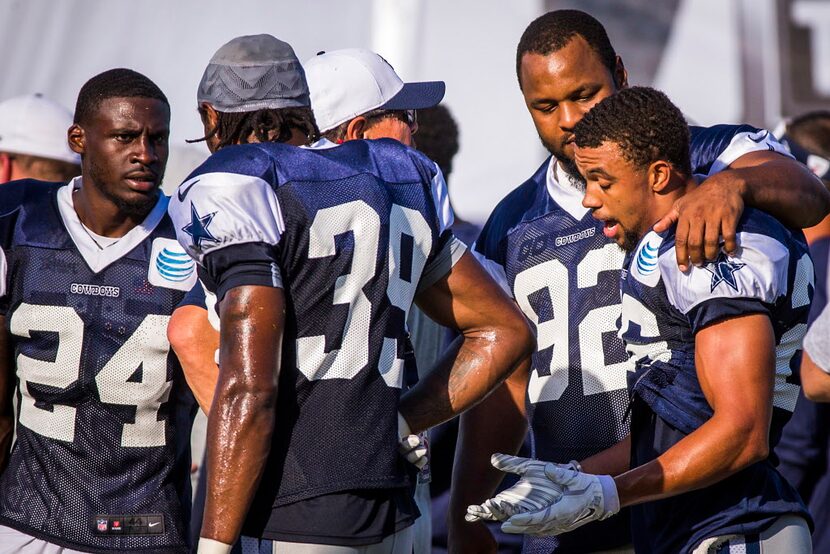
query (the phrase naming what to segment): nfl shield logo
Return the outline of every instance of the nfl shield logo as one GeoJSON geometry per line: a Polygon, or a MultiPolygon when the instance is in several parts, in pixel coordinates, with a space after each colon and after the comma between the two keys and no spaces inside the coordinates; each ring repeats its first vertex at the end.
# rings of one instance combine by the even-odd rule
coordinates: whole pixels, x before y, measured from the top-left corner
{"type": "Polygon", "coordinates": [[[101,532],[106,532],[108,529],[108,520],[106,519],[97,519],[97,530],[101,532]]]}

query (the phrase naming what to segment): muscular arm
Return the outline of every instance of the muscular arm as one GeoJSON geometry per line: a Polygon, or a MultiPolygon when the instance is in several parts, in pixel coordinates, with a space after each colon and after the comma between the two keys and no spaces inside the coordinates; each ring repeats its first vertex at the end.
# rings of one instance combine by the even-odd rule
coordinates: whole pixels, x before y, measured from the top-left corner
{"type": "Polygon", "coordinates": [[[527,431],[525,398],[530,368],[529,358],[498,388],[480,403],[461,415],[453,471],[450,506],[448,515],[449,547],[450,552],[495,552],[497,546],[489,530],[482,522],[471,523],[464,520],[467,506],[480,503],[492,496],[505,474],[491,466],[490,457],[495,452],[514,454],[518,452],[527,431]]]}
{"type": "Polygon", "coordinates": [[[219,345],[219,334],[208,321],[207,312],[204,308],[193,305],[183,305],[173,312],[167,331],[168,339],[181,364],[186,381],[203,411],[209,414],[218,376],[218,368],[215,361],[215,352],[219,345]]]}
{"type": "Polygon", "coordinates": [[[621,507],[672,496],[711,485],[766,457],[769,449],[768,439],[771,417],[775,359],[775,339],[771,323],[766,315],[752,314],[715,323],[698,332],[695,340],[697,373],[703,391],[715,414],[710,419],[655,460],[615,477],[621,507]]]}
{"type": "Polygon", "coordinates": [[[623,440],[601,452],[586,459],[581,461],[582,470],[587,473],[596,474],[601,474],[614,476],[619,475],[630,469],[631,441],[631,437],[629,433],[623,440]]]}
{"type": "Polygon", "coordinates": [[[14,423],[13,396],[15,375],[9,335],[5,316],[0,316],[0,474],[4,471],[7,464],[14,432],[14,423]]]}
{"type": "Polygon", "coordinates": [[[284,297],[282,289],[258,286],[241,286],[230,290],[222,301],[220,308],[221,332],[220,369],[207,430],[207,468],[209,479],[201,536],[232,545],[238,538],[247,512],[261,478],[270,449],[274,426],[281,347],[284,325],[284,297]]]}
{"type": "Polygon", "coordinates": [[[654,230],[661,233],[677,221],[676,239],[678,264],[684,267],[690,262],[696,265],[702,264],[704,259],[715,259],[720,248],[721,236],[727,254],[737,251],[736,228],[745,204],[766,211],[790,227],[803,228],[818,224],[830,211],[830,191],[801,163],[769,150],[746,153],[737,159],[726,169],[707,178],[695,189],[676,202],[672,211],[655,225],[654,230]]]}
{"type": "Polygon", "coordinates": [[[459,330],[461,335],[438,361],[435,368],[401,399],[399,410],[413,432],[417,433],[448,420],[469,408],[482,399],[530,356],[535,342],[526,320],[517,307],[467,251],[448,274],[417,296],[418,306],[431,318],[439,324],[459,330]]]}

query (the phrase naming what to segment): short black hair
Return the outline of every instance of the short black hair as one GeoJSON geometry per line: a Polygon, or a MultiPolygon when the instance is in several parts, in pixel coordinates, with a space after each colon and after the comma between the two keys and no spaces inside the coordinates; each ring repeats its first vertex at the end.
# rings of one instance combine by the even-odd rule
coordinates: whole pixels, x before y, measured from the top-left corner
{"type": "Polygon", "coordinates": [[[517,76],[521,87],[521,62],[524,55],[530,53],[546,56],[558,51],[567,45],[574,36],[578,35],[582,37],[599,56],[602,62],[613,75],[615,71],[617,55],[611,43],[604,27],[597,19],[585,12],[578,10],[555,10],[542,15],[529,24],[518,43],[516,58],[516,68],[517,76]]]}
{"type": "Polygon", "coordinates": [[[686,176],[691,176],[689,147],[690,137],[688,126],[682,113],[663,92],[648,87],[632,87],[620,91],[602,100],[587,113],[574,128],[575,144],[580,147],[595,148],[608,141],[617,144],[624,158],[643,170],[657,160],[670,162],[674,169],[686,176]]]}
{"type": "Polygon", "coordinates": [[[115,68],[96,75],[87,81],[80,89],[75,107],[74,118],[74,123],[87,123],[103,101],[110,98],[150,98],[159,100],[170,108],[169,101],[159,87],[152,81],[144,75],[132,70],[124,68],[115,68]]]}
{"type": "Polygon", "coordinates": [[[801,147],[812,153],[825,158],[830,158],[830,111],[822,110],[817,110],[802,114],[796,117],[787,125],[786,134],[801,147]]]}
{"type": "Polygon", "coordinates": [[[438,164],[446,180],[453,170],[453,160],[459,149],[459,132],[457,124],[446,105],[440,104],[430,108],[417,110],[418,130],[414,138],[416,148],[438,164]]]}

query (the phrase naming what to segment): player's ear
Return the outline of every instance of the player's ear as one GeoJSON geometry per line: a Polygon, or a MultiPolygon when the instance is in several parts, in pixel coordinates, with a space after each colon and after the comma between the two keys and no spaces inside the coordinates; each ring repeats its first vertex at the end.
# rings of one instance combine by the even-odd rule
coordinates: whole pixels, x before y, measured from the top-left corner
{"type": "Polygon", "coordinates": [[[614,75],[614,80],[618,90],[628,87],[628,82],[627,71],[622,60],[620,56],[617,56],[616,59],[614,75]]]}
{"type": "Polygon", "coordinates": [[[344,139],[346,141],[359,139],[363,139],[365,133],[368,128],[368,120],[362,116],[357,116],[349,122],[344,139]]]}
{"type": "Polygon", "coordinates": [[[79,124],[75,123],[67,130],[67,139],[70,149],[74,152],[80,155],[85,154],[85,131],[79,124]]]}
{"type": "Polygon", "coordinates": [[[650,165],[647,171],[648,175],[649,186],[652,191],[656,193],[667,192],[671,179],[671,175],[672,167],[667,161],[657,160],[650,165]]]}
{"type": "Polygon", "coordinates": [[[11,178],[11,166],[12,162],[10,154],[0,152],[0,184],[8,182],[11,178]]]}

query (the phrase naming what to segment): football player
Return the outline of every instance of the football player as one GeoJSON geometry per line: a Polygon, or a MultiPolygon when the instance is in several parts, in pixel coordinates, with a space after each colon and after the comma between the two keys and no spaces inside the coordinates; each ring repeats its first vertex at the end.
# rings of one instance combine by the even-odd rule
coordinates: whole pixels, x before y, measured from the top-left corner
{"type": "Polygon", "coordinates": [[[794,488],[776,471],[771,452],[793,410],[799,391],[791,369],[797,367],[814,285],[813,267],[802,232],[789,230],[768,214],[747,208],[737,225],[738,248],[732,256],[721,253],[715,260],[684,272],[676,267],[676,231],[654,232],[652,226],[669,212],[676,201],[697,187],[689,157],[689,132],[681,112],[658,90],[635,86],[598,103],[574,128],[575,160],[588,185],[583,203],[599,221],[602,234],[627,251],[620,287],[623,308],[620,332],[630,358],[631,434],[618,445],[571,466],[497,455],[497,466],[529,476],[496,501],[470,507],[472,515],[508,520],[502,527],[509,532],[557,535],[615,514],[621,507],[630,506],[635,551],[655,553],[741,551],[811,553],[809,514],[794,488]]]}
{"type": "Polygon", "coordinates": [[[68,137],[70,148],[81,156],[82,175],[64,184],[27,180],[5,184],[0,199],[0,320],[6,355],[0,357],[0,409],[5,437],[9,437],[12,393],[17,397],[16,441],[9,454],[6,440],[0,455],[8,464],[0,477],[0,552],[188,552],[186,533],[190,505],[189,436],[196,405],[167,342],[166,328],[170,315],[196,280],[196,267],[177,242],[167,210],[168,199],[158,191],[167,160],[170,110],[167,98],[149,78],[128,69],[111,69],[94,77],[81,87],[68,137]]]}
{"type": "Polygon", "coordinates": [[[180,186],[169,207],[181,243],[199,263],[201,279],[218,300],[220,320],[219,377],[209,416],[207,443],[208,491],[199,552],[228,552],[241,533],[267,540],[259,547],[274,551],[411,553],[411,524],[415,516],[405,462],[398,452],[398,439],[444,421],[476,402],[527,359],[534,343],[524,317],[448,229],[453,222],[445,184],[433,161],[395,140],[320,142],[309,148],[294,147],[317,137],[303,70],[290,46],[268,35],[235,38],[216,52],[204,74],[198,96],[209,148],[215,153],[180,186]],[[401,398],[407,338],[405,320],[415,298],[428,315],[463,332],[432,373],[401,398]]]}
{"type": "MultiPolygon", "coordinates": [[[[517,72],[522,93],[541,140],[551,154],[530,179],[507,196],[493,211],[474,248],[509,292],[535,327],[538,345],[530,372],[515,372],[506,386],[462,418],[450,518],[452,548],[469,552],[494,551],[495,545],[484,525],[464,523],[466,504],[479,503],[493,493],[501,476],[489,466],[492,452],[516,452],[526,431],[525,394],[535,458],[563,463],[585,458],[615,444],[627,434],[626,354],[615,330],[620,311],[618,283],[624,255],[581,204],[585,186],[573,162],[573,127],[594,104],[628,85],[626,71],[600,23],[586,13],[572,9],[547,13],[529,25],[517,46],[517,72]]],[[[684,267],[717,257],[722,243],[728,252],[735,251],[735,226],[745,203],[767,210],[796,228],[816,223],[828,212],[830,194],[806,168],[790,158],[767,132],[745,126],[693,127],[691,147],[692,172],[705,178],[700,187],[678,200],[659,228],[677,219],[677,258],[684,267]]],[[[560,537],[525,537],[530,551],[588,552],[619,547],[630,542],[625,518],[615,518],[560,537]]]]}

